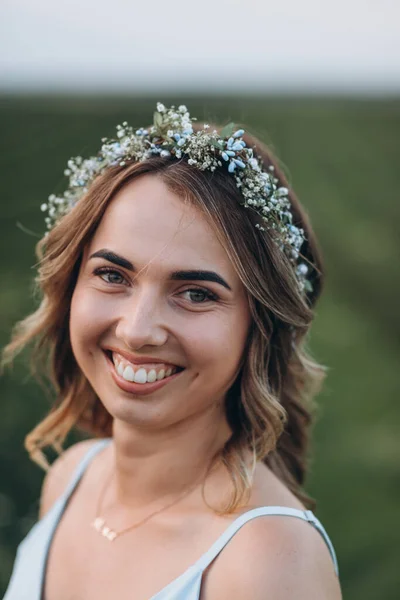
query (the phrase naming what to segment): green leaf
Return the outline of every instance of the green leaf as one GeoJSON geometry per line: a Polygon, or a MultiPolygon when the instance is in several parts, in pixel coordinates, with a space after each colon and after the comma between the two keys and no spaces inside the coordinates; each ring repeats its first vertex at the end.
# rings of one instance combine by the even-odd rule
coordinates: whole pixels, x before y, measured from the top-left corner
{"type": "Polygon", "coordinates": [[[162,116],[159,112],[155,111],[153,116],[154,120],[154,126],[159,129],[162,127],[162,116]]]}
{"type": "Polygon", "coordinates": [[[224,149],[224,144],[222,140],[210,140],[210,145],[211,145],[221,151],[224,149]]]}
{"type": "Polygon", "coordinates": [[[309,280],[305,280],[304,285],[304,287],[307,292],[311,292],[313,291],[313,287],[310,281],[309,280]]]}
{"type": "Polygon", "coordinates": [[[235,123],[232,122],[228,124],[221,130],[220,137],[224,138],[228,138],[232,136],[232,135],[236,129],[236,127],[235,123]]]}

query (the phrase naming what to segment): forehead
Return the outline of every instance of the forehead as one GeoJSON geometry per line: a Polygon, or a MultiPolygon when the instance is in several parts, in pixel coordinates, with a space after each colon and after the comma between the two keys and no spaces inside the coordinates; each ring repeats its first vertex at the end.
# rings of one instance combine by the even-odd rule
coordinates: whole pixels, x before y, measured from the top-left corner
{"type": "Polygon", "coordinates": [[[138,268],[142,268],[150,263],[167,268],[217,268],[234,278],[234,271],[228,256],[213,230],[199,209],[187,203],[179,196],[168,189],[161,177],[154,175],[145,175],[128,183],[118,192],[110,203],[89,246],[89,254],[101,248],[107,248],[131,260],[138,268]]]}

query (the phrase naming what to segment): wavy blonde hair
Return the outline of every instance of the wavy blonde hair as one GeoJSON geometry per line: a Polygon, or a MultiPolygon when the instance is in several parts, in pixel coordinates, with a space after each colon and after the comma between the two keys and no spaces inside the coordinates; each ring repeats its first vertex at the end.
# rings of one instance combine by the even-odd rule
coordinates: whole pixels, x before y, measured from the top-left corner
{"type": "MultiPolygon", "coordinates": [[[[223,170],[201,172],[183,160],[155,157],[144,162],[111,167],[95,179],[85,196],[36,246],[39,266],[36,282],[42,298],[39,308],[16,325],[10,342],[3,351],[3,365],[9,363],[31,341],[35,342],[32,358],[33,373],[40,378],[45,375],[55,389],[56,397],[49,414],[25,437],[25,446],[31,458],[47,470],[48,464],[42,449],[52,445],[59,453],[69,431],[75,427],[95,437],[111,436],[112,419],[77,364],[72,351],[68,327],[70,304],[84,248],[94,234],[111,200],[124,185],[141,175],[152,174],[159,176],[170,189],[202,211],[226,250],[248,294],[252,320],[240,370],[226,397],[227,418],[234,434],[214,459],[222,461],[231,476],[233,491],[230,501],[221,513],[230,513],[249,501],[255,462],[262,460],[308,508],[315,509],[316,502],[302,491],[308,466],[309,431],[316,409],[313,399],[325,377],[326,368],[314,361],[306,348],[307,334],[314,316],[313,309],[322,289],[323,273],[321,254],[307,215],[291,189],[289,194],[295,224],[304,229],[306,237],[301,253],[310,266],[313,289],[305,298],[300,294],[292,266],[277,246],[269,231],[262,232],[254,226],[261,219],[256,213],[239,205],[241,198],[233,177],[223,170]],[[253,457],[252,468],[246,460],[249,449],[253,457]]],[[[290,189],[287,179],[271,151],[252,135],[243,136],[249,148],[254,146],[265,167],[273,165],[280,184],[290,189]]]]}

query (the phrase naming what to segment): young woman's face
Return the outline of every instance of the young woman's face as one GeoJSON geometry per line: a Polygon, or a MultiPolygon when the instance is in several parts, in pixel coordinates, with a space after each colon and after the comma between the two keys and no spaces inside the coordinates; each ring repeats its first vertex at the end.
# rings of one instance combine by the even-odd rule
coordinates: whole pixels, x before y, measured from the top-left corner
{"type": "Polygon", "coordinates": [[[70,332],[73,352],[81,369],[111,416],[129,423],[151,426],[170,425],[206,412],[224,414],[223,399],[238,373],[250,323],[250,314],[245,290],[217,238],[200,212],[182,201],[180,197],[170,191],[159,176],[147,175],[138,178],[122,188],[111,202],[93,238],[85,251],[71,305],[70,332]]]}

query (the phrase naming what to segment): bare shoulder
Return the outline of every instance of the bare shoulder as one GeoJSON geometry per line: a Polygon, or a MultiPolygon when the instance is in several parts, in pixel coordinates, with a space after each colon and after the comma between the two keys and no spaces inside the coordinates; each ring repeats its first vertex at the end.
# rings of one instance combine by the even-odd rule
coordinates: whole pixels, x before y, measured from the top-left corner
{"type": "Polygon", "coordinates": [[[335,572],[333,562],[327,546],[320,533],[309,523],[297,518],[268,515],[264,517],[259,517],[245,524],[230,541],[210,568],[205,580],[205,599],[210,600],[244,600],[248,598],[255,600],[266,600],[270,598],[277,600],[322,600],[342,600],[339,580],[335,572]]]}
{"type": "Polygon", "coordinates": [[[68,484],[79,462],[90,448],[98,442],[97,438],[79,442],[71,446],[62,453],[52,464],[45,476],[42,486],[40,504],[39,518],[42,518],[50,509],[63,492],[68,484]]]}

